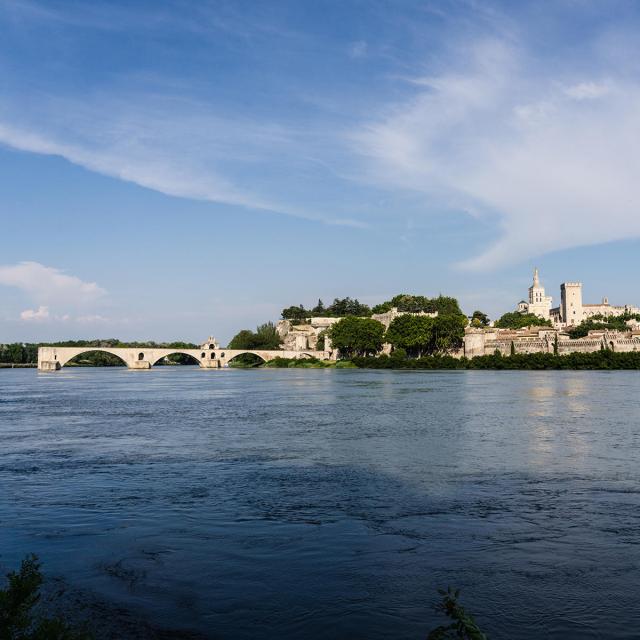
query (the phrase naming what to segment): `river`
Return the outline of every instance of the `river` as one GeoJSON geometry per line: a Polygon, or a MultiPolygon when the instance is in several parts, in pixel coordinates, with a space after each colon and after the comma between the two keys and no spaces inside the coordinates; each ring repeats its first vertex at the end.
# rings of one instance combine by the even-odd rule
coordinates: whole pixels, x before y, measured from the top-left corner
{"type": "Polygon", "coordinates": [[[74,597],[73,611],[111,611],[99,627],[99,637],[143,637],[142,627],[191,631],[207,638],[368,638],[424,638],[430,628],[443,621],[433,610],[439,587],[459,587],[463,603],[493,640],[640,638],[640,375],[636,372],[558,371],[549,372],[483,371],[420,372],[310,369],[202,370],[191,367],[160,367],[150,370],[70,368],[51,374],[17,370],[0,371],[0,566],[15,567],[26,552],[38,553],[48,577],[74,597]]]}

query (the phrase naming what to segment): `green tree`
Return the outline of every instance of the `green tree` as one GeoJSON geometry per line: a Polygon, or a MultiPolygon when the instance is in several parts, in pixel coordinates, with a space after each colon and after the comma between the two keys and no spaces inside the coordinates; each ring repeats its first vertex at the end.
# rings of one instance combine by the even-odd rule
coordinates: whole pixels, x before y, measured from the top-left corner
{"type": "Polygon", "coordinates": [[[459,349],[462,345],[466,324],[467,326],[467,317],[459,313],[454,314],[439,315],[433,319],[432,329],[433,335],[431,353],[444,353],[455,349],[459,349]]]}
{"type": "Polygon", "coordinates": [[[253,331],[247,329],[243,329],[236,334],[231,340],[228,345],[228,348],[233,349],[254,349],[253,345],[255,340],[255,335],[253,331]]]}
{"type": "Polygon", "coordinates": [[[420,357],[425,353],[430,352],[433,342],[433,319],[427,316],[405,314],[397,317],[391,322],[385,336],[385,340],[389,343],[396,349],[403,349],[409,357],[420,357]]]}
{"type": "Polygon", "coordinates": [[[269,350],[275,350],[279,349],[281,340],[275,326],[271,321],[258,326],[255,332],[247,329],[242,330],[235,335],[229,343],[228,348],[233,349],[241,349],[256,350],[260,349],[269,350]]]}
{"type": "Polygon", "coordinates": [[[348,316],[367,317],[371,315],[371,309],[366,305],[361,303],[356,299],[352,299],[349,297],[341,299],[336,298],[333,302],[327,309],[327,315],[335,317],[344,317],[348,316]]]}
{"type": "Polygon", "coordinates": [[[323,301],[319,298],[316,306],[312,309],[312,313],[316,316],[318,317],[322,317],[326,314],[326,310],[323,301]]]}
{"type": "Polygon", "coordinates": [[[341,356],[351,357],[355,355],[361,356],[377,354],[382,347],[384,335],[384,324],[370,318],[363,318],[352,316],[347,316],[334,324],[329,331],[333,346],[340,351],[341,356]]]}
{"type": "Polygon", "coordinates": [[[303,321],[307,319],[311,314],[301,305],[298,306],[291,306],[287,308],[283,309],[281,314],[283,319],[297,321],[303,321]]]}
{"type": "Polygon", "coordinates": [[[510,312],[505,314],[495,322],[495,327],[500,328],[505,328],[518,329],[533,326],[553,326],[550,320],[542,318],[534,314],[524,314],[517,312],[510,312]]]}
{"type": "Polygon", "coordinates": [[[488,315],[479,310],[474,310],[471,321],[472,326],[480,327],[481,326],[489,326],[489,319],[488,315]]]}

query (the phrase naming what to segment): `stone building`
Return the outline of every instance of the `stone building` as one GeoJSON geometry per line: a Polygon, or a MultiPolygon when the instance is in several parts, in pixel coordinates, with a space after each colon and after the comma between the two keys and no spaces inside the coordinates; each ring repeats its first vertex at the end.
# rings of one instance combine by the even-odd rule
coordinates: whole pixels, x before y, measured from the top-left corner
{"type": "Polygon", "coordinates": [[[582,301],[582,282],[563,282],[560,287],[560,306],[552,307],[552,297],[545,295],[545,289],[540,283],[537,267],[534,271],[533,283],[529,290],[529,302],[521,301],[516,308],[519,313],[532,313],[544,319],[550,319],[556,328],[574,326],[596,315],[607,317],[620,316],[626,314],[640,314],[640,308],[632,305],[614,306],[610,304],[605,296],[600,304],[586,304],[582,301]]]}

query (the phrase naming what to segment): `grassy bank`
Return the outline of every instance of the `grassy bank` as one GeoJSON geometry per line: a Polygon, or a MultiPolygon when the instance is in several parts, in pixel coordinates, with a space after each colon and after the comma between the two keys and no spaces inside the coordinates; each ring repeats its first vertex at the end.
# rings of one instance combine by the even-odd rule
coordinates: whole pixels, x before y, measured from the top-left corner
{"type": "Polygon", "coordinates": [[[464,358],[458,359],[448,356],[427,356],[415,359],[399,358],[384,355],[379,357],[357,357],[352,360],[353,364],[359,368],[380,369],[480,369],[503,370],[629,370],[640,369],[640,352],[618,353],[606,350],[592,353],[573,353],[565,355],[541,354],[519,354],[508,356],[495,355],[481,356],[470,359],[464,358]]]}

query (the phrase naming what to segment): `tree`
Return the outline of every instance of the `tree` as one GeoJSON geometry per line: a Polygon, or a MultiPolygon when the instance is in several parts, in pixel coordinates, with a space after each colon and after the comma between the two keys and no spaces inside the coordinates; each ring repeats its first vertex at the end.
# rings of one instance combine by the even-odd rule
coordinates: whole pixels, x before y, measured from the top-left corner
{"type": "Polygon", "coordinates": [[[370,318],[363,318],[352,316],[346,316],[332,326],[329,331],[333,346],[340,351],[341,356],[351,357],[355,355],[360,356],[373,355],[381,350],[384,336],[384,324],[370,318]]]}
{"type": "Polygon", "coordinates": [[[495,322],[495,327],[500,328],[518,329],[531,326],[552,326],[551,321],[530,313],[524,314],[517,312],[510,312],[505,314],[495,322]]]}
{"type": "Polygon", "coordinates": [[[349,297],[341,299],[336,298],[333,302],[327,309],[327,315],[335,317],[344,317],[348,316],[367,317],[371,315],[371,309],[366,305],[361,303],[356,299],[352,299],[349,297]]]}
{"type": "Polygon", "coordinates": [[[281,314],[283,319],[290,320],[299,321],[303,321],[307,319],[310,314],[302,305],[297,306],[293,306],[283,309],[281,314]]]}
{"type": "Polygon", "coordinates": [[[372,313],[375,314],[382,314],[386,313],[391,310],[392,306],[392,302],[388,301],[383,303],[376,305],[372,308],[372,313]]]}
{"type": "Polygon", "coordinates": [[[475,310],[472,315],[471,324],[476,327],[485,326],[489,326],[489,319],[488,315],[479,310],[475,310]]]}
{"type": "Polygon", "coordinates": [[[326,312],[322,299],[318,299],[318,302],[316,306],[312,309],[312,313],[316,316],[323,317],[326,312]]]}
{"type": "Polygon", "coordinates": [[[255,335],[252,331],[247,329],[243,329],[234,336],[229,343],[228,348],[233,349],[253,349],[255,335]]]}
{"type": "Polygon", "coordinates": [[[258,326],[254,335],[255,337],[255,344],[254,348],[259,349],[272,350],[276,350],[280,348],[281,339],[276,329],[275,325],[271,322],[267,322],[258,326]]]}
{"type": "Polygon", "coordinates": [[[390,324],[387,330],[385,338],[395,349],[403,349],[411,357],[420,357],[425,353],[429,352],[433,341],[433,319],[427,316],[404,314],[395,318],[390,324]]]}
{"type": "Polygon", "coordinates": [[[229,343],[228,348],[233,349],[239,349],[256,350],[260,349],[269,350],[275,350],[279,349],[281,340],[274,324],[270,322],[257,326],[256,332],[246,329],[242,330],[235,335],[229,343]]]}
{"type": "Polygon", "coordinates": [[[433,319],[433,326],[432,353],[444,353],[461,347],[467,322],[467,317],[461,314],[439,315],[433,319]]]}
{"type": "Polygon", "coordinates": [[[33,609],[40,598],[40,590],[43,578],[36,555],[30,555],[23,560],[19,572],[12,571],[7,575],[8,583],[6,589],[0,589],[0,639],[5,640],[90,640],[89,634],[75,630],[58,618],[38,618],[34,616],[33,609]]]}

